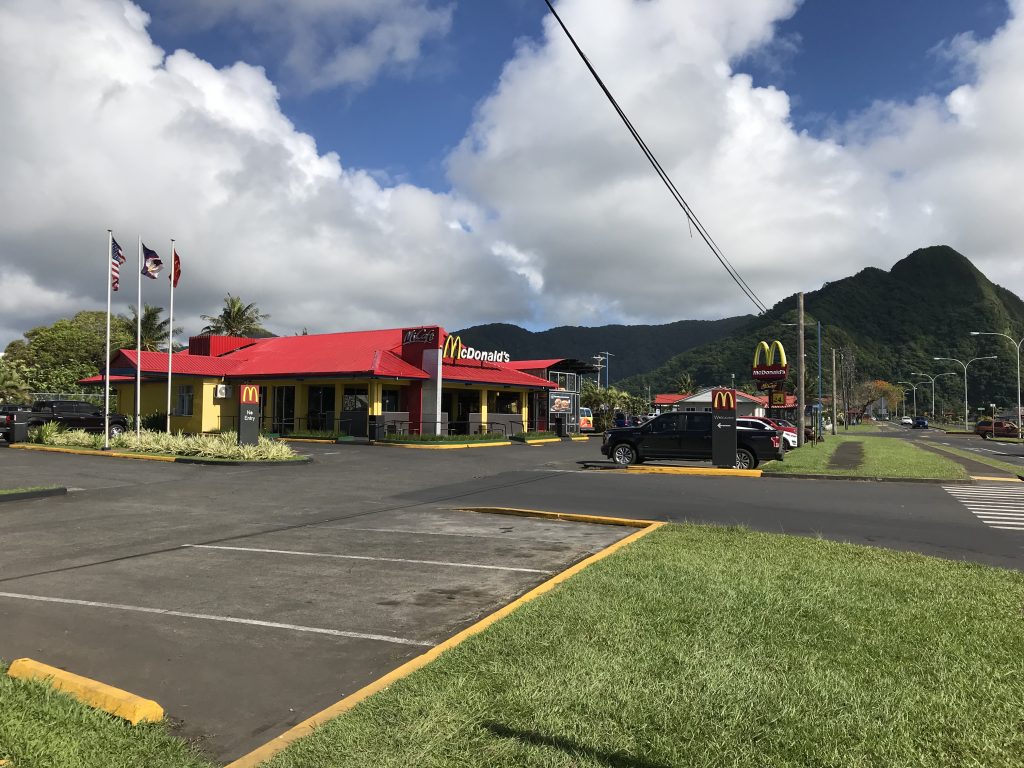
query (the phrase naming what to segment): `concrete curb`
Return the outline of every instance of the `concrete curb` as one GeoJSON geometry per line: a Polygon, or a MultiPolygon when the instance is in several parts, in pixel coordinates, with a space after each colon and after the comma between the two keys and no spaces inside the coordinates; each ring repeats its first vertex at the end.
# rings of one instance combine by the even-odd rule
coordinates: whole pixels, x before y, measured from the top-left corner
{"type": "Polygon", "coordinates": [[[506,508],[474,508],[466,511],[482,511],[521,516],[579,520],[583,522],[629,525],[640,529],[552,577],[507,605],[494,612],[435,647],[293,727],[264,745],[228,764],[225,768],[253,768],[268,760],[294,742],[312,733],[315,728],[350,710],[367,698],[425,666],[442,654],[512,613],[522,605],[535,599],[585,568],[663,526],[663,522],[644,520],[630,520],[583,515],[572,515],[506,508]]]}
{"type": "Polygon", "coordinates": [[[769,478],[781,478],[827,480],[837,480],[871,482],[891,482],[937,484],[973,484],[973,479],[964,480],[960,479],[907,478],[853,476],[803,473],[787,473],[765,472],[762,477],[769,478]]]}
{"type": "Polygon", "coordinates": [[[17,443],[10,446],[15,449],[114,458],[119,458],[174,463],[237,466],[265,466],[299,464],[303,464],[312,462],[312,457],[300,457],[296,459],[284,460],[253,461],[222,459],[207,459],[200,457],[189,457],[130,453],[110,451],[101,451],[89,449],[79,449],[31,444],[17,443]]]}
{"type": "Polygon", "coordinates": [[[518,440],[514,439],[509,442],[511,442],[529,445],[540,445],[554,443],[561,443],[563,439],[556,437],[551,438],[542,438],[518,440]]]}
{"type": "Polygon", "coordinates": [[[68,491],[66,487],[54,487],[7,494],[0,494],[0,503],[14,501],[29,499],[49,497],[61,495],[66,495],[68,491]]]}
{"type": "Polygon", "coordinates": [[[107,712],[128,721],[133,725],[143,721],[157,722],[164,718],[164,710],[158,703],[100,682],[26,658],[13,661],[8,670],[9,677],[30,680],[41,680],[47,682],[57,689],[65,692],[87,705],[107,712]]]}
{"type": "Polygon", "coordinates": [[[407,443],[403,443],[387,441],[375,441],[373,444],[377,446],[382,446],[426,450],[445,450],[471,448],[481,448],[501,446],[508,446],[512,444],[510,441],[485,441],[460,443],[427,444],[407,443]]]}

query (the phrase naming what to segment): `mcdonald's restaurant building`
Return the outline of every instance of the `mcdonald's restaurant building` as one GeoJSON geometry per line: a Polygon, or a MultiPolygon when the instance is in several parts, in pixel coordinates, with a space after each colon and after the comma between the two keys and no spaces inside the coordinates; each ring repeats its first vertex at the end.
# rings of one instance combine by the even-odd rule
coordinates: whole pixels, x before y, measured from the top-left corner
{"type": "MultiPolygon", "coordinates": [[[[511,435],[530,429],[552,429],[557,420],[567,433],[576,431],[580,370],[593,367],[575,360],[512,361],[504,350],[475,350],[437,326],[255,339],[223,336],[190,337],[188,348],[171,356],[171,430],[195,433],[237,429],[241,387],[258,388],[262,430],[280,434],[342,432],[357,436],[392,433],[465,434],[492,431],[511,435]]],[[[122,349],[111,362],[111,383],[117,390],[120,413],[134,414],[136,364],[142,375],[140,414],[167,413],[168,354],[122,349]]],[[[89,384],[103,384],[102,374],[82,381],[89,384]]]]}

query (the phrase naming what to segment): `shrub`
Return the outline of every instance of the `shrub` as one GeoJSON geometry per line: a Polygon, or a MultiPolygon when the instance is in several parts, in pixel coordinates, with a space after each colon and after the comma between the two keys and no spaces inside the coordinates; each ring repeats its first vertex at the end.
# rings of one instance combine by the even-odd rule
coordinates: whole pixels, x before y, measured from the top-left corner
{"type": "MultiPolygon", "coordinates": [[[[139,436],[130,431],[110,440],[111,448],[120,451],[205,458],[250,461],[272,461],[294,459],[297,454],[289,446],[260,436],[258,445],[237,445],[237,433],[226,432],[215,435],[185,435],[181,433],[169,435],[161,431],[142,430],[139,436]]],[[[65,431],[56,422],[50,422],[32,431],[31,437],[33,442],[54,446],[99,449],[104,445],[103,435],[87,433],[81,430],[65,431]]]]}

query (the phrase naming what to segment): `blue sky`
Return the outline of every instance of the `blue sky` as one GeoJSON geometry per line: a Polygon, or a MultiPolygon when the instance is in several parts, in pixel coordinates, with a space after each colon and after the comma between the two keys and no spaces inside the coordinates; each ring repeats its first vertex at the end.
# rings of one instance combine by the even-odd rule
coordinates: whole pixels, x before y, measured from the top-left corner
{"type": "MultiPolygon", "coordinates": [[[[440,324],[453,328],[498,321],[535,328],[720,318],[754,311],[754,306],[728,279],[651,170],[539,0],[6,0],[0,4],[0,164],[5,216],[0,223],[0,251],[17,255],[0,276],[0,345],[75,308],[105,308],[106,230],[111,227],[123,245],[142,237],[150,247],[174,237],[183,260],[183,281],[175,295],[176,320],[193,334],[230,292],[270,313],[269,328],[278,333],[440,324]]],[[[1024,295],[1024,196],[1019,195],[1024,153],[1024,0],[863,0],[559,0],[558,9],[696,213],[735,267],[767,305],[871,266],[885,269],[919,247],[950,244],[1003,286],[1024,295]]],[[[162,304],[161,286],[151,284],[143,301],[162,304]]],[[[135,297],[120,293],[114,310],[124,312],[135,297]]]]}
{"type": "MultiPolygon", "coordinates": [[[[377,169],[392,177],[440,190],[449,188],[443,160],[465,134],[475,106],[493,87],[520,40],[538,38],[547,9],[542,0],[464,0],[455,3],[451,30],[444,40],[431,41],[417,67],[387,74],[366,88],[341,87],[324,92],[304,93],[286,83],[282,87],[282,109],[300,130],[315,136],[321,151],[337,151],[345,165],[377,169]]],[[[792,99],[794,127],[819,135],[878,100],[911,100],[949,86],[953,63],[934,52],[938,46],[967,31],[984,40],[1008,19],[1008,6],[998,0],[863,0],[854,2],[810,0],[777,26],[777,41],[735,62],[736,70],[751,73],[757,85],[770,85],[786,90],[792,99]]],[[[177,20],[167,2],[144,0],[139,4],[154,16],[150,31],[155,41],[168,50],[183,47],[222,67],[240,59],[266,67],[273,81],[284,80],[278,61],[261,36],[232,21],[204,31],[177,20]]],[[[606,69],[602,75],[613,89],[617,73],[606,69]]],[[[590,49],[588,56],[600,63],[602,51],[590,49]]]]}

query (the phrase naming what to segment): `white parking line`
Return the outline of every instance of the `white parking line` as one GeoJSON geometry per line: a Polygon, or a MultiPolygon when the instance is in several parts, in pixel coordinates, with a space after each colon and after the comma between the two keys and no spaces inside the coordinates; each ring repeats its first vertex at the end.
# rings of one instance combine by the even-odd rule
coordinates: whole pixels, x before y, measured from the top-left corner
{"type": "Polygon", "coordinates": [[[232,617],[194,613],[163,609],[110,603],[16,593],[0,592],[0,597],[33,601],[83,606],[178,617],[191,619],[232,623],[358,639],[374,640],[406,645],[426,647],[433,647],[435,643],[414,640],[392,636],[348,631],[232,617]]]}
{"type": "Polygon", "coordinates": [[[551,573],[550,571],[528,568],[426,560],[337,554],[271,549],[189,544],[182,547],[191,548],[234,551],[316,557],[368,561],[389,562],[432,565],[451,567],[480,569],[545,574],[551,573]]]}

